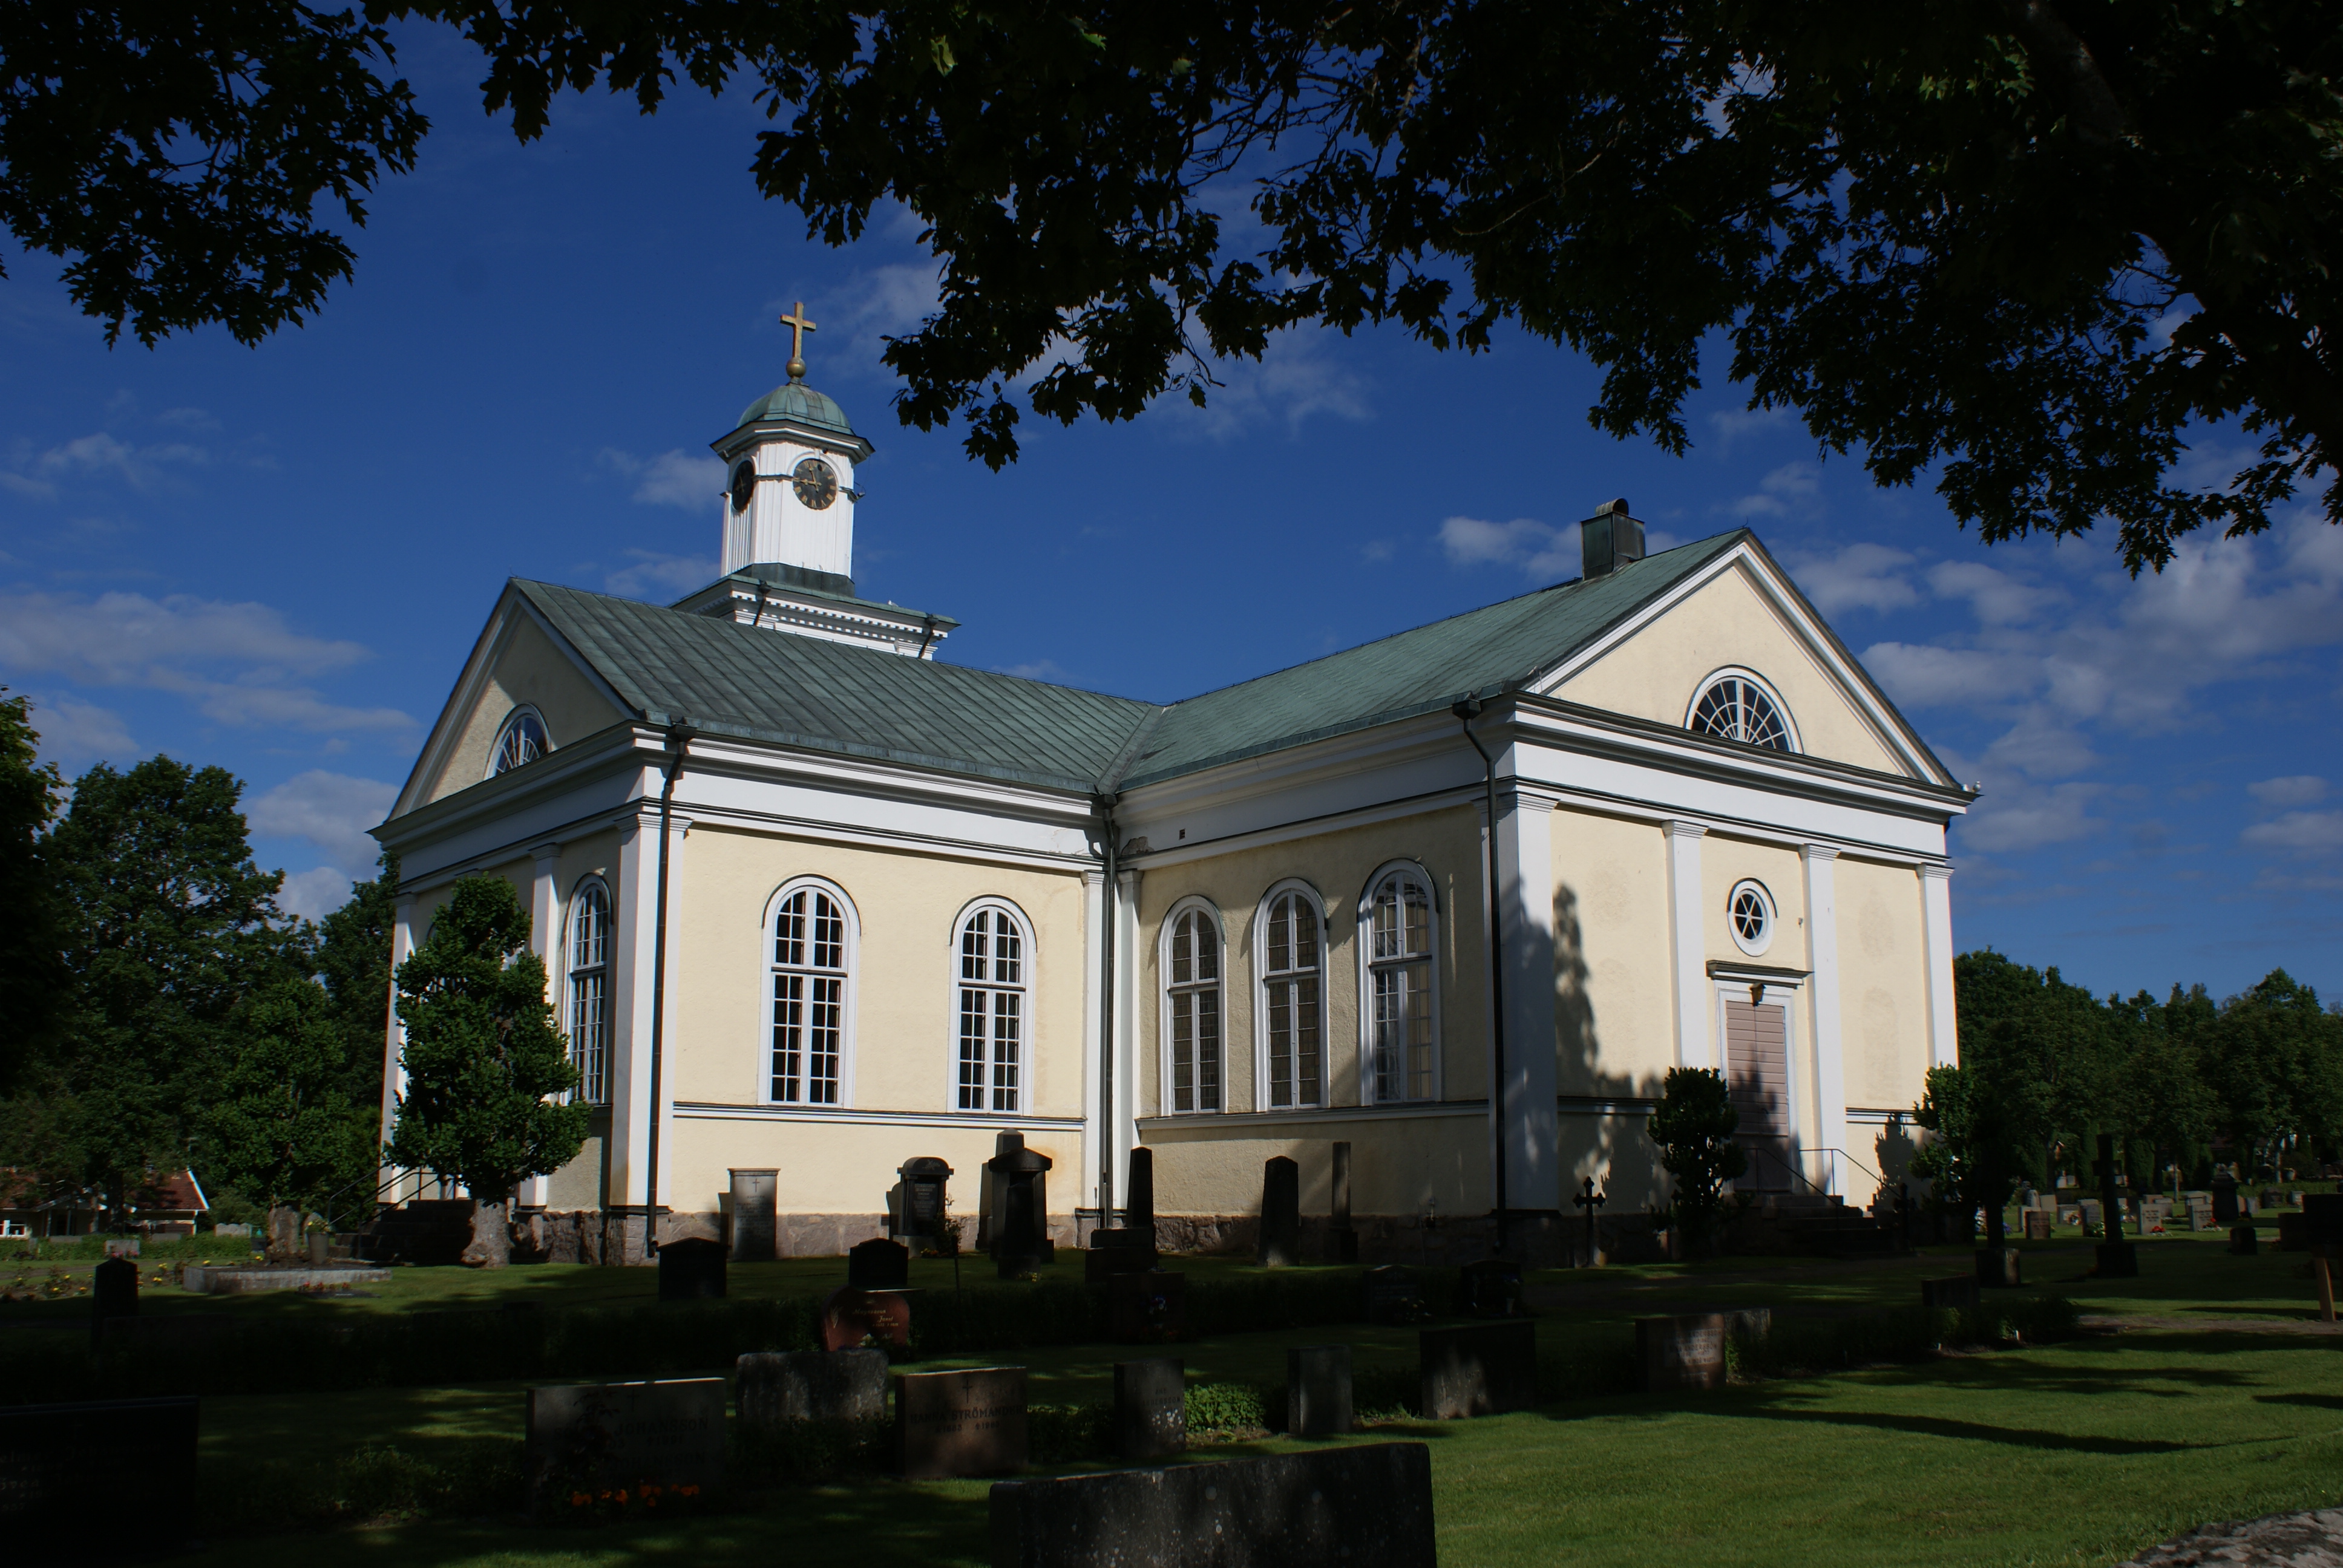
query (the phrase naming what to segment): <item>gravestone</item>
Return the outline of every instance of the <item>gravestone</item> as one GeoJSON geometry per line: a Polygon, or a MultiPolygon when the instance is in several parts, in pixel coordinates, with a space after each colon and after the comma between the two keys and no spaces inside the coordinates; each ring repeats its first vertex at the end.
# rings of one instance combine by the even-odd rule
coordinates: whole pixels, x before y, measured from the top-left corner
{"type": "Polygon", "coordinates": [[[2305,1194],[2302,1200],[2301,1221],[2307,1243],[2314,1247],[2325,1246],[2332,1251],[2343,1246],[2343,1193],[2305,1194]]]}
{"type": "Polygon", "coordinates": [[[138,1309],[138,1266],[126,1258],[114,1257],[98,1263],[93,1271],[92,1303],[95,1317],[100,1321],[135,1315],[138,1309]]]}
{"type": "Polygon", "coordinates": [[[989,1523],[992,1568],[1434,1568],[1436,1562],[1429,1449],[1421,1442],[1338,1446],[1222,1462],[999,1483],[990,1489],[989,1523]]]}
{"type": "Polygon", "coordinates": [[[1177,1356],[1114,1362],[1113,1376],[1115,1446],[1118,1456],[1128,1462],[1170,1458],[1186,1451],[1185,1386],[1182,1364],[1177,1356]]]}
{"type": "Polygon", "coordinates": [[[1956,1310],[1975,1312],[1979,1303],[1978,1281],[1975,1274],[1921,1280],[1920,1283],[1923,1307],[1931,1310],[1956,1310]]]}
{"type": "Polygon", "coordinates": [[[886,1238],[874,1238],[853,1246],[848,1252],[848,1286],[862,1290],[901,1290],[908,1287],[909,1249],[901,1243],[886,1238]]]}
{"type": "Polygon", "coordinates": [[[2087,1199],[2079,1201],[2077,1207],[2080,1211],[2080,1222],[2088,1232],[2104,1236],[2104,1206],[2097,1199],[2087,1199]]]}
{"type": "Polygon", "coordinates": [[[2308,1216],[2302,1213],[2283,1213],[2278,1216],[2278,1234],[2276,1243],[2277,1250],[2283,1251],[2308,1251],[2311,1248],[2308,1216]]]}
{"type": "Polygon", "coordinates": [[[1975,1276],[1982,1286],[1993,1288],[2007,1288],[2022,1286],[2021,1253],[2017,1248],[1979,1248],[1975,1251],[1975,1276]]]}
{"type": "Polygon", "coordinates": [[[2105,1279],[2138,1277],[2137,1247],[2127,1240],[2099,1243],[2095,1249],[2097,1276],[2105,1279]]]}
{"type": "Polygon", "coordinates": [[[2216,1177],[2210,1184],[2213,1219],[2217,1225],[2226,1227],[2234,1225],[2241,1217],[2237,1183],[2234,1178],[2225,1174],[2216,1177]]]}
{"type": "Polygon", "coordinates": [[[1428,1419],[1457,1419],[1531,1408],[1535,1402],[1535,1343],[1534,1324],[1524,1319],[1512,1322],[1419,1331],[1421,1412],[1428,1419]]]}
{"type": "Polygon", "coordinates": [[[940,1245],[949,1206],[948,1182],[954,1171],[942,1158],[919,1156],[900,1166],[894,1232],[917,1244],[932,1247],[940,1245]]]}
{"type": "Polygon", "coordinates": [[[1028,1461],[1027,1372],[1024,1367],[992,1368],[895,1375],[896,1445],[901,1474],[911,1479],[1008,1474],[1022,1468],[1028,1461]]]}
{"type": "Polygon", "coordinates": [[[71,1551],[79,1557],[104,1554],[107,1522],[120,1520],[126,1485],[134,1484],[142,1523],[189,1533],[197,1502],[198,1401],[189,1396],[0,1407],[0,1539],[9,1543],[13,1561],[45,1561],[34,1553],[71,1551]]]}
{"type": "Polygon", "coordinates": [[[2258,1233],[2252,1225],[2241,1222],[2230,1230],[2228,1250],[2232,1255],[2251,1256],[2256,1255],[2258,1245],[2258,1233]]]}
{"type": "Polygon", "coordinates": [[[990,1176],[994,1206],[990,1250],[1001,1278],[1011,1278],[1037,1270],[1053,1261],[1053,1249],[1047,1234],[1046,1174],[1054,1163],[1051,1158],[1023,1147],[1021,1135],[1003,1133],[1001,1139],[1018,1138],[1015,1145],[1004,1148],[984,1167],[990,1176]]]}
{"type": "Polygon", "coordinates": [[[860,1346],[865,1337],[908,1351],[910,1342],[910,1303],[907,1292],[890,1291],[866,1291],[849,1284],[832,1292],[823,1301],[820,1324],[824,1351],[838,1352],[860,1346]]]}
{"type": "Polygon", "coordinates": [[[1180,1339],[1184,1330],[1184,1273],[1152,1269],[1149,1271],[1115,1274],[1106,1281],[1111,1335],[1119,1343],[1172,1342],[1180,1339]]]}
{"type": "Polygon", "coordinates": [[[1155,1266],[1156,1254],[1141,1232],[1121,1228],[1103,1228],[1093,1231],[1084,1253],[1084,1278],[1087,1284],[1100,1284],[1116,1275],[1148,1271],[1155,1266]]]}
{"type": "Polygon", "coordinates": [[[2290,1202],[2289,1195],[2279,1189],[2272,1188],[2264,1188],[2260,1194],[2260,1202],[2263,1209],[2268,1209],[2288,1206],[2290,1202]]]}
{"type": "Polygon", "coordinates": [[[1131,1151],[1128,1157],[1126,1190],[1125,1228],[1143,1236],[1151,1251],[1157,1246],[1152,1174],[1152,1151],[1139,1145],[1131,1151]]]}
{"type": "Polygon", "coordinates": [[[885,1351],[875,1349],[750,1353],[740,1356],[736,1364],[738,1417],[743,1425],[767,1430],[809,1422],[877,1425],[886,1419],[889,1364],[885,1351]]]}
{"type": "Polygon", "coordinates": [[[1368,1269],[1362,1277],[1363,1315],[1367,1323],[1378,1325],[1401,1325],[1425,1322],[1431,1314],[1416,1278],[1408,1269],[1395,1263],[1368,1269]]]}
{"type": "Polygon", "coordinates": [[[696,1488],[703,1495],[721,1489],[724,1477],[727,1380],[719,1377],[631,1382],[554,1385],[531,1389],[526,1392],[525,1460],[533,1500],[558,1502],[571,1492],[650,1486],[696,1488]]]}
{"type": "Polygon", "coordinates": [[[2210,1193],[2187,1193],[2186,1204],[2186,1228],[2192,1232],[2213,1229],[2215,1225],[2212,1199],[2210,1193]]]}
{"type": "Polygon", "coordinates": [[[1358,1256],[1358,1236],[1352,1224],[1351,1191],[1352,1144],[1344,1141],[1336,1141],[1332,1145],[1332,1221],[1330,1242],[1333,1261],[1342,1263],[1355,1263],[1358,1256]]]}
{"type": "Polygon", "coordinates": [[[1459,1271],[1458,1311],[1464,1316],[1486,1319],[1523,1316],[1521,1268],[1518,1262],[1508,1259],[1490,1259],[1463,1265],[1459,1271]]]}
{"type": "Polygon", "coordinates": [[[1642,1389],[1647,1392],[1711,1391],[1724,1387],[1725,1380],[1725,1345],[1731,1325],[1725,1313],[1694,1313],[1635,1319],[1637,1358],[1642,1389]]]}
{"type": "Polygon", "coordinates": [[[1287,1393],[1286,1434],[1291,1437],[1312,1438],[1348,1434],[1354,1423],[1352,1349],[1348,1344],[1291,1347],[1287,1351],[1287,1393]]]}
{"type": "Polygon", "coordinates": [[[1257,1261],[1262,1266],[1279,1268],[1294,1266],[1302,1262],[1300,1242],[1301,1231],[1298,1163],[1289,1158],[1278,1155],[1264,1161],[1257,1261]]]}
{"type": "Polygon", "coordinates": [[[2024,1241],[2051,1241],[2053,1233],[2052,1226],[2053,1215],[2041,1210],[2030,1208],[2023,1211],[2024,1241]]]}
{"type": "Polygon", "coordinates": [[[713,1238],[693,1237],[662,1244],[658,1254],[659,1300],[664,1302],[719,1298],[726,1296],[726,1247],[713,1238]]]}
{"type": "Polygon", "coordinates": [[[105,1255],[108,1258],[136,1258],[140,1256],[142,1237],[108,1237],[105,1242],[105,1255]]]}
{"type": "Polygon", "coordinates": [[[777,1169],[735,1168],[729,1170],[731,1239],[730,1261],[766,1262],[778,1261],[777,1169]]]}

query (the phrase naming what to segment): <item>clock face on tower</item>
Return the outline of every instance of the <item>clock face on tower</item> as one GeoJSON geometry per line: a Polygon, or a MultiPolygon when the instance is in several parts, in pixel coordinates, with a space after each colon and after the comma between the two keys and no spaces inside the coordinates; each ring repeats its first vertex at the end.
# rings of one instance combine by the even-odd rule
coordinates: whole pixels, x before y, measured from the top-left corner
{"type": "Polygon", "coordinates": [[[808,457],[796,466],[792,474],[792,484],[797,499],[807,508],[816,510],[825,509],[834,502],[838,494],[838,483],[835,472],[830,465],[817,458],[808,457]]]}
{"type": "Polygon", "coordinates": [[[753,464],[744,460],[736,466],[731,474],[729,490],[731,508],[737,513],[748,510],[753,498],[756,477],[753,464]]]}

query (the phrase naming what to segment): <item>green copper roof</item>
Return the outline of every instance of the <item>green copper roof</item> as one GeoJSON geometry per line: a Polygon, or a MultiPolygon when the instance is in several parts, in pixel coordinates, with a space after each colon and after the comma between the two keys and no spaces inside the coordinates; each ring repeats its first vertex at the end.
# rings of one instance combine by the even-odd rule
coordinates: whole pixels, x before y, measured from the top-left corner
{"type": "Polygon", "coordinates": [[[789,419],[821,427],[850,437],[855,434],[840,407],[833,399],[798,381],[788,382],[750,404],[742,414],[735,428],[764,421],[789,419]]]}
{"type": "Polygon", "coordinates": [[[1461,693],[1516,689],[1532,681],[1749,535],[1740,530],[1658,554],[1598,579],[1558,585],[1166,707],[830,641],[757,628],[586,591],[518,580],[514,584],[643,719],[660,723],[685,718],[700,729],[1084,792],[1129,788],[1447,707],[1461,693]]]}

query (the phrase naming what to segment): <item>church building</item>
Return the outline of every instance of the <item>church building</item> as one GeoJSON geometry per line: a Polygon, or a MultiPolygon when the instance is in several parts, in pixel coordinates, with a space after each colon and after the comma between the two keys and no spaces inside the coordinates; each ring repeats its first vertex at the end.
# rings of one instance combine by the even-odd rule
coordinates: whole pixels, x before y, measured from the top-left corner
{"type": "MultiPolygon", "coordinates": [[[[980,1171],[1008,1131],[1047,1158],[1051,1231],[1066,1243],[1123,1204],[1129,1150],[1152,1150],[1155,1211],[1167,1249],[1242,1241],[1272,1155],[1298,1161],[1305,1215],[1328,1213],[1336,1145],[1347,1146],[1352,1220],[1370,1262],[1486,1236],[1500,1208],[1527,1235],[1550,1237],[1589,1176],[1618,1215],[1665,1203],[1667,1181],[1644,1127],[1672,1067],[1725,1070],[1756,1190],[1875,1198],[1930,1066],[1956,1060],[1946,829],[1971,799],[1748,529],[1650,554],[1624,500],[1584,523],[1583,577],[1166,707],[945,662],[955,619],[858,595],[852,568],[858,471],[874,449],[791,356],[789,382],[750,404],[722,438],[721,577],[666,608],[538,581],[507,583],[378,838],[400,858],[393,963],[415,950],[458,877],[501,875],[521,894],[593,1121],[585,1151],[518,1195],[587,1258],[637,1261],[646,1234],[726,1233],[735,1191],[771,1192],[782,1252],[833,1254],[887,1229],[900,1166],[926,1156],[950,1165],[952,1210],[974,1218],[980,1171]]],[[[387,1043],[386,1136],[402,1080],[397,1022],[387,1043]]]]}

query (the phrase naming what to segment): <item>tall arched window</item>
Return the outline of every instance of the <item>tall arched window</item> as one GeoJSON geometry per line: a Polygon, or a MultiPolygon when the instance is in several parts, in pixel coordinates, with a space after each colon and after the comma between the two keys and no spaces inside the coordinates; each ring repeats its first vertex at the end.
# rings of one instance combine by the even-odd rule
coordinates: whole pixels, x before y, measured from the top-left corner
{"type": "Polygon", "coordinates": [[[1368,898],[1364,952],[1369,996],[1363,1010],[1368,1031],[1369,1072],[1374,1102],[1433,1099],[1437,1092],[1434,910],[1427,882],[1420,869],[1410,866],[1384,870],[1372,884],[1368,898]]]}
{"type": "Polygon", "coordinates": [[[958,1068],[956,1105],[962,1111],[1015,1111],[1022,1107],[1031,979],[1029,944],[1023,923],[1004,904],[980,904],[964,916],[958,931],[958,1068]]]}
{"type": "Polygon", "coordinates": [[[1222,1015],[1221,990],[1221,937],[1218,920],[1211,908],[1199,903],[1177,910],[1166,929],[1162,966],[1165,978],[1165,1091],[1171,1114],[1222,1110],[1222,1015]]]}
{"type": "Polygon", "coordinates": [[[786,887],[777,900],[771,926],[769,1101],[785,1104],[833,1105],[840,1103],[854,941],[852,911],[841,891],[826,883],[806,882],[786,887]]]}
{"type": "Polygon", "coordinates": [[[608,975],[609,903],[606,888],[598,879],[582,882],[573,896],[568,915],[567,1014],[571,1061],[579,1075],[574,1099],[590,1104],[608,1104],[608,975]]]}
{"type": "Polygon", "coordinates": [[[504,722],[491,755],[489,776],[494,777],[537,759],[551,749],[549,738],[541,719],[532,708],[518,708],[504,722]]]}
{"type": "Polygon", "coordinates": [[[1323,955],[1322,923],[1315,900],[1300,886],[1272,889],[1261,922],[1260,971],[1262,990],[1261,1035],[1265,1108],[1313,1107],[1324,1103],[1322,960],[1323,955]]]}

